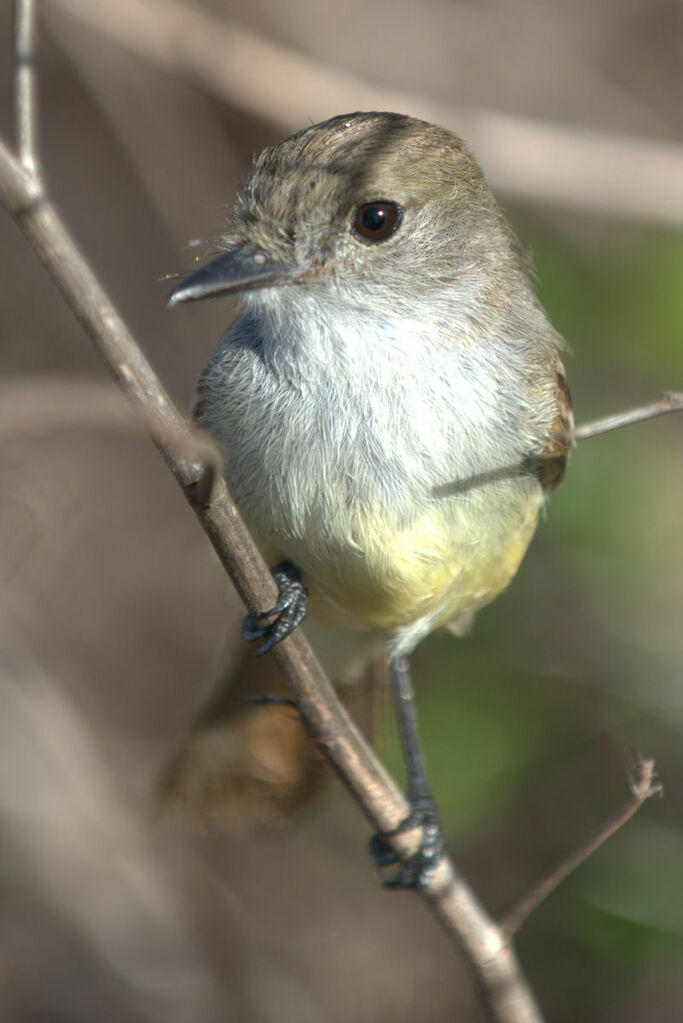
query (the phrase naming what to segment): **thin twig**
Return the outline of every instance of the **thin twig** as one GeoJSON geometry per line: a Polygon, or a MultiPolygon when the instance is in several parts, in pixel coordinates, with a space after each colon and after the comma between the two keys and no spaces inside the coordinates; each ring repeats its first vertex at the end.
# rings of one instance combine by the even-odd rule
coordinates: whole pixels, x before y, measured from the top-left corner
{"type": "MultiPolygon", "coordinates": [[[[193,444],[192,435],[47,197],[39,173],[30,173],[0,142],[0,201],[16,220],[72,308],[116,382],[147,422],[152,439],[181,487],[249,611],[273,605],[276,590],[269,572],[220,479],[215,488],[212,503],[206,504],[197,497],[197,462],[168,439],[187,436],[189,450],[193,444]]],[[[408,813],[408,804],[347,715],[300,629],[274,648],[273,654],[309,731],[377,831],[392,831],[408,813]]],[[[468,960],[491,1017],[498,1023],[541,1023],[541,1016],[508,939],[486,912],[446,856],[422,896],[468,960]]],[[[413,852],[418,833],[399,834],[392,842],[400,853],[413,852]]]]}
{"type": "Polygon", "coordinates": [[[91,0],[50,0],[50,6],[67,14],[170,73],[187,77],[224,101],[278,127],[286,135],[307,123],[352,110],[394,110],[441,124],[468,140],[485,170],[491,185],[502,193],[528,201],[615,215],[625,219],[643,218],[667,224],[683,223],[683,147],[677,144],[558,124],[474,107],[454,107],[426,96],[377,84],[267,38],[222,14],[218,17],[197,6],[175,0],[119,0],[115,3],[96,3],[91,0]]]}
{"type": "Polygon", "coordinates": [[[656,401],[623,412],[601,417],[583,424],[575,428],[567,438],[569,442],[573,443],[669,413],[683,410],[683,392],[677,391],[663,391],[656,401]]]}
{"type": "Polygon", "coordinates": [[[39,168],[38,147],[37,97],[36,70],[35,66],[36,52],[35,42],[37,14],[35,0],[25,0],[14,5],[14,29],[13,68],[14,78],[17,151],[22,166],[35,174],[39,168]]]}
{"type": "Polygon", "coordinates": [[[594,834],[590,836],[540,881],[500,923],[504,932],[511,937],[517,933],[530,914],[579,866],[638,812],[644,802],[653,796],[661,794],[662,786],[656,780],[654,760],[638,760],[629,781],[632,797],[623,807],[600,826],[594,834]]]}

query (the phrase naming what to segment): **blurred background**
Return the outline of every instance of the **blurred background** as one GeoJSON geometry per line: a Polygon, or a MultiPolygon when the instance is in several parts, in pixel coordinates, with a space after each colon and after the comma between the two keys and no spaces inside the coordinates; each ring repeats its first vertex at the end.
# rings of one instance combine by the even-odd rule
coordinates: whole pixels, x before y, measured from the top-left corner
{"type": "MultiPolygon", "coordinates": [[[[240,610],[191,513],[148,440],[129,429],[16,429],[0,407],[0,943],[0,1017],[14,1021],[239,1021],[245,1023],[483,1020],[465,969],[419,899],[381,890],[365,853],[369,829],[331,775],[324,795],[282,829],[239,840],[215,825],[165,818],[153,805],[154,782],[203,700],[240,610]]],[[[679,0],[424,1],[392,0],[209,0],[194,4],[157,0],[48,0],[40,6],[40,147],[51,191],[74,233],[174,398],[187,409],[198,373],[233,313],[225,301],[167,312],[165,276],[192,268],[198,240],[216,236],[254,153],[311,120],[365,106],[432,115],[470,140],[535,263],[541,299],[572,350],[565,359],[579,423],[683,386],[683,202],[680,191],[683,12],[679,0]]],[[[511,589],[481,614],[471,639],[431,636],[413,658],[427,760],[455,860],[493,914],[503,914],[545,872],[628,798],[627,775],[637,753],[656,758],[665,791],[571,877],[528,921],[518,940],[523,965],[549,1019],[561,1023],[666,1023],[683,1018],[683,743],[683,514],[683,419],[672,415],[582,444],[511,589]]],[[[9,217],[0,217],[0,402],[31,417],[43,407],[46,379],[83,388],[102,409],[117,399],[84,334],[9,217]]],[[[0,8],[0,128],[11,138],[10,2],[0,8]]],[[[392,722],[377,727],[381,754],[400,772],[392,722]]]]}

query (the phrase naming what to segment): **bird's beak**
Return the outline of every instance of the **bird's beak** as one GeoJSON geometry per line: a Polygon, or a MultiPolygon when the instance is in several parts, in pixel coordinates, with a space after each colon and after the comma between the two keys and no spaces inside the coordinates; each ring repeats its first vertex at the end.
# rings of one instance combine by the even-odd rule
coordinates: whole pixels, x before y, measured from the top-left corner
{"type": "Polygon", "coordinates": [[[174,306],[180,303],[228,293],[234,293],[292,282],[300,273],[300,268],[293,263],[275,261],[268,253],[251,242],[244,242],[223,253],[204,266],[187,276],[174,287],[169,297],[169,305],[174,306]]]}

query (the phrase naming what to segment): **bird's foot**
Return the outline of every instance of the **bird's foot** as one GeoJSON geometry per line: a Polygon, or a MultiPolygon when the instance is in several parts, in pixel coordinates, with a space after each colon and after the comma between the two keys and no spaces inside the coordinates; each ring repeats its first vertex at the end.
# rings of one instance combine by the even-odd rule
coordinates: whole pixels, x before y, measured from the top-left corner
{"type": "Polygon", "coordinates": [[[382,882],[385,887],[393,889],[422,888],[429,884],[441,860],[445,844],[442,827],[437,808],[431,796],[423,795],[411,801],[411,812],[394,830],[376,833],[370,840],[370,853],[376,865],[380,868],[400,864],[395,874],[382,882]],[[418,849],[407,857],[394,851],[391,847],[388,840],[395,836],[409,831],[420,826],[422,827],[422,837],[418,849]]]}
{"type": "Polygon", "coordinates": [[[275,566],[271,571],[272,576],[278,587],[278,599],[271,609],[247,615],[242,623],[242,637],[250,642],[265,638],[265,642],[256,652],[256,656],[262,656],[293,631],[305,619],[308,590],[302,583],[299,571],[291,564],[284,562],[275,566]],[[268,619],[273,619],[265,624],[260,624],[268,619]]]}

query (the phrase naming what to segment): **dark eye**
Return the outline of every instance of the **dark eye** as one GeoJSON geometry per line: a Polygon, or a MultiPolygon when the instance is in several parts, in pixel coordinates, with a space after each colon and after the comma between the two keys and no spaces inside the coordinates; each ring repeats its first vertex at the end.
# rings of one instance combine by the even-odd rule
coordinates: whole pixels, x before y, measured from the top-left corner
{"type": "Polygon", "coordinates": [[[360,205],[355,213],[353,223],[353,233],[363,241],[373,243],[383,242],[393,235],[400,225],[404,211],[397,203],[387,200],[379,200],[360,205]]]}

